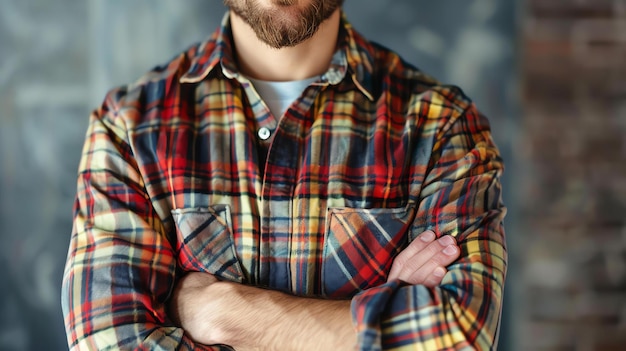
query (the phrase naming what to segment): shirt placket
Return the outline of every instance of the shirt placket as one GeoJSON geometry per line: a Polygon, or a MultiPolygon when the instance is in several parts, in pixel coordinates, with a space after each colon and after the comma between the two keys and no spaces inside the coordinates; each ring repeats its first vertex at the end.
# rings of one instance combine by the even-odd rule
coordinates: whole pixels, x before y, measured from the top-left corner
{"type": "Polygon", "coordinates": [[[316,260],[306,255],[310,252],[311,240],[317,240],[318,233],[309,233],[298,228],[309,228],[306,218],[295,218],[294,208],[309,208],[308,199],[294,197],[294,191],[298,181],[298,173],[303,151],[303,144],[306,133],[305,127],[306,118],[312,118],[310,110],[320,92],[329,86],[339,84],[345,75],[345,57],[341,53],[334,58],[334,64],[319,80],[307,88],[300,99],[294,102],[281,118],[277,121],[255,90],[248,79],[233,71],[225,70],[226,77],[237,79],[244,89],[256,121],[257,146],[261,149],[258,166],[263,175],[261,196],[257,198],[257,207],[260,211],[260,223],[258,283],[272,288],[299,294],[311,294],[310,273],[317,268],[309,265],[316,260]],[[294,201],[308,202],[295,205],[294,201]],[[296,220],[305,223],[294,224],[296,220]]]}
{"type": "Polygon", "coordinates": [[[306,134],[306,126],[310,124],[310,109],[322,87],[318,85],[312,85],[307,88],[301,98],[292,104],[286,112],[280,119],[273,135],[267,157],[264,181],[262,190],[261,241],[261,261],[262,278],[270,287],[299,294],[306,293],[298,288],[293,282],[299,279],[292,276],[291,264],[309,259],[306,257],[296,257],[292,247],[298,243],[306,242],[306,233],[301,233],[297,229],[305,226],[295,226],[294,201],[308,201],[294,195],[303,154],[304,141],[306,134]]]}

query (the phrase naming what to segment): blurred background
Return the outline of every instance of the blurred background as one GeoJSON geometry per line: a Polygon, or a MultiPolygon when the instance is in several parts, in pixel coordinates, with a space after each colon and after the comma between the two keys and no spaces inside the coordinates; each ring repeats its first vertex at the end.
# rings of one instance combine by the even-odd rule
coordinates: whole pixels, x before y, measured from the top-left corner
{"type": "MultiPolygon", "coordinates": [[[[500,350],[625,350],[626,346],[626,72],[626,0],[347,0],[344,8],[354,26],[366,36],[401,53],[405,59],[441,80],[461,86],[491,120],[493,133],[507,164],[503,194],[509,211],[505,224],[508,238],[509,267],[500,344],[500,350]]],[[[0,350],[67,350],[60,306],[60,284],[69,241],[77,165],[90,111],[99,105],[108,88],[133,81],[153,66],[165,62],[195,42],[205,39],[217,26],[225,10],[218,0],[55,0],[0,0],[0,350]]]]}

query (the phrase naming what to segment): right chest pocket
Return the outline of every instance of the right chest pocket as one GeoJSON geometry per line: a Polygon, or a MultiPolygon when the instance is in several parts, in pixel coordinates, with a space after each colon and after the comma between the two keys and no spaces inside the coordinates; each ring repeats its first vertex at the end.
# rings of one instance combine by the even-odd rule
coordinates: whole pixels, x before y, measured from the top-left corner
{"type": "Polygon", "coordinates": [[[406,245],[408,241],[408,230],[413,217],[414,211],[412,207],[403,208],[375,208],[371,209],[349,208],[331,208],[328,213],[326,234],[324,244],[322,268],[322,293],[326,296],[333,298],[350,298],[359,292],[385,283],[394,258],[406,245]]]}
{"type": "Polygon", "coordinates": [[[226,205],[215,205],[208,208],[177,209],[172,211],[177,233],[177,262],[184,270],[210,273],[221,279],[241,283],[244,279],[243,271],[237,258],[231,228],[230,208],[226,205]]]}

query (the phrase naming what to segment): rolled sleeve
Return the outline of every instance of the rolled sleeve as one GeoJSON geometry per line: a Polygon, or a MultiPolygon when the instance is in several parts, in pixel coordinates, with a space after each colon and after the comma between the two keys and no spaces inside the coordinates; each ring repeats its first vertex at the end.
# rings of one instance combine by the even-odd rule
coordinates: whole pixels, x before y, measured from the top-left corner
{"type": "Polygon", "coordinates": [[[460,258],[448,267],[448,272],[439,287],[430,288],[420,285],[408,286],[395,281],[363,291],[352,299],[352,313],[358,333],[358,350],[394,350],[398,349],[439,350],[490,350],[496,348],[507,259],[503,222],[506,211],[502,203],[500,181],[503,165],[497,149],[492,141],[487,120],[471,105],[466,111],[443,127],[440,140],[435,141],[431,157],[434,161],[421,188],[417,205],[418,211],[410,234],[411,238],[427,229],[433,230],[439,235],[454,235],[461,250],[460,258]]]}
{"type": "Polygon", "coordinates": [[[92,114],[80,163],[72,233],[62,288],[62,306],[69,348],[75,350],[133,349],[142,350],[217,350],[222,348],[197,345],[167,319],[165,304],[175,283],[176,257],[168,239],[162,219],[158,216],[145,189],[144,182],[127,141],[122,114],[116,107],[111,94],[101,109],[92,114]]]}

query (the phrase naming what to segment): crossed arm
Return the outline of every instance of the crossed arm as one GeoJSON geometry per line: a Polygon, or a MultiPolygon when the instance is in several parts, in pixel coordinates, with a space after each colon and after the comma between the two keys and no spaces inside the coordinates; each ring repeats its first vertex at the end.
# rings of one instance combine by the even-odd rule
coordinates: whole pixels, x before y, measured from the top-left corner
{"type": "MultiPolygon", "coordinates": [[[[207,345],[218,344],[230,345],[238,351],[255,350],[346,350],[354,349],[356,342],[356,334],[352,323],[349,300],[326,300],[297,297],[278,292],[227,282],[220,282],[211,275],[204,273],[191,273],[180,279],[170,304],[170,314],[174,319],[194,341],[207,345]]],[[[444,236],[436,240],[436,235],[431,231],[425,231],[396,257],[387,280],[399,280],[408,284],[420,284],[433,287],[439,284],[446,272],[446,266],[458,258],[460,251],[454,239],[450,236],[444,236]]]]}
{"type": "Polygon", "coordinates": [[[411,344],[430,349],[492,349],[496,341],[506,263],[502,218],[505,211],[500,199],[499,176],[503,167],[497,151],[491,140],[487,124],[472,107],[455,123],[451,122],[433,147],[437,155],[420,191],[416,219],[411,232],[417,233],[432,229],[444,237],[457,236],[460,253],[451,265],[440,263],[439,267],[419,265],[413,258],[423,251],[411,244],[394,261],[387,283],[364,291],[349,301],[305,300],[275,292],[215,281],[211,276],[190,275],[177,284],[174,299],[171,298],[177,270],[175,251],[167,237],[167,231],[161,220],[169,214],[164,208],[155,208],[147,194],[145,181],[132,153],[122,111],[109,111],[108,106],[92,116],[80,166],[73,230],[63,284],[62,304],[70,349],[204,350],[206,343],[227,343],[243,350],[254,347],[248,341],[255,341],[265,349],[304,349],[302,342],[326,343],[325,330],[331,330],[336,337],[327,341],[338,346],[329,349],[351,347],[355,342],[355,331],[349,328],[351,320],[356,323],[357,342],[363,350],[397,349],[411,344]],[[439,285],[434,283],[437,269],[447,266],[449,271],[439,285]],[[178,318],[178,326],[171,323],[170,317],[178,318]],[[167,313],[166,305],[169,301],[173,313],[167,313]]]}

